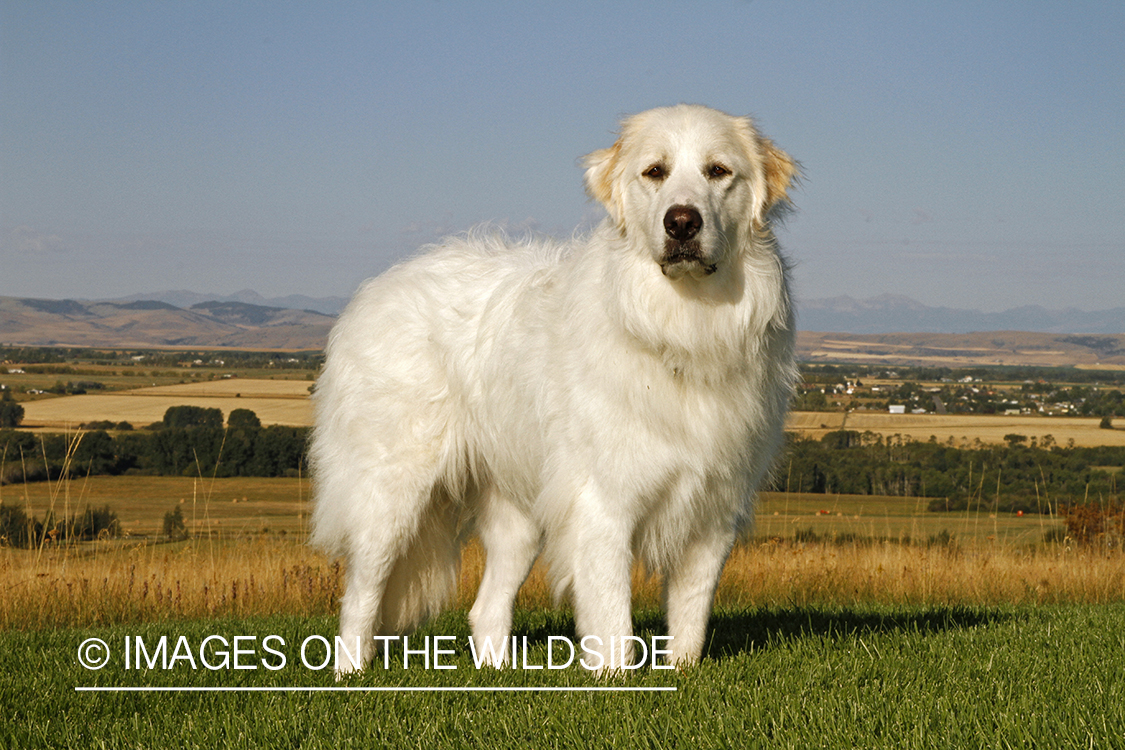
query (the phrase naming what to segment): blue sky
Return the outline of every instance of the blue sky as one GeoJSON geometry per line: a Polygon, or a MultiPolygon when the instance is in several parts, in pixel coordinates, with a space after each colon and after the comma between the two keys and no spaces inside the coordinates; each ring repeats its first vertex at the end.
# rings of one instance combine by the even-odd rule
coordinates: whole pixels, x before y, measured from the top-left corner
{"type": "Polygon", "coordinates": [[[1026,304],[1099,310],[1125,303],[1125,3],[943,2],[452,3],[55,2],[0,0],[0,295],[99,298],[170,289],[226,294],[249,287],[265,295],[342,296],[421,244],[483,221],[565,235],[601,216],[583,192],[578,158],[610,143],[621,115],[683,100],[755,116],[761,129],[803,164],[804,181],[793,197],[798,210],[779,233],[801,298],[903,294],[928,304],[995,310],[1026,304]]]}

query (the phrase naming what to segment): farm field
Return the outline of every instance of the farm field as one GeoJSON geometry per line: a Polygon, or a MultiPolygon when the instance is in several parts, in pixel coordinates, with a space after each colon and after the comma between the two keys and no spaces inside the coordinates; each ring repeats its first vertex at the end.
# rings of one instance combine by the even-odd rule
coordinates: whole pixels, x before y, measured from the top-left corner
{"type": "Polygon", "coordinates": [[[1072,438],[1076,446],[1125,446],[1125,429],[1121,429],[1123,419],[1113,423],[1117,429],[1099,429],[1099,418],[953,414],[947,415],[925,414],[891,414],[882,412],[791,412],[786,429],[810,438],[819,439],[829,432],[842,429],[874,432],[885,436],[898,435],[924,441],[933,436],[942,444],[952,438],[956,445],[972,444],[976,440],[986,443],[1003,444],[1005,435],[1013,433],[1041,439],[1049,434],[1058,445],[1066,446],[1072,438]]]}
{"type": "MultiPolygon", "coordinates": [[[[1,500],[42,518],[48,510],[68,515],[108,504],[129,535],[100,542],[29,550],[0,548],[0,576],[10,584],[0,605],[0,627],[80,624],[91,619],[109,622],[155,617],[242,616],[291,612],[332,613],[341,588],[340,567],[307,546],[308,488],[306,480],[241,478],[209,480],[168,477],[96,477],[53,485],[42,483],[4,487],[1,500]],[[164,513],[179,507],[193,538],[181,543],[159,540],[164,513]]],[[[735,547],[718,590],[718,601],[738,606],[803,602],[964,603],[1125,601],[1125,555],[1081,551],[1056,541],[1064,525],[1055,517],[986,513],[927,513],[925,499],[767,492],[760,503],[757,526],[735,547]]],[[[465,548],[457,606],[470,606],[483,570],[484,556],[472,540],[465,548]]],[[[521,607],[552,607],[545,570],[538,564],[519,595],[521,607]]],[[[634,576],[636,606],[660,606],[660,582],[638,566],[634,576]]]]}
{"type": "Polygon", "coordinates": [[[218,479],[162,476],[96,476],[63,482],[41,482],[0,486],[0,498],[5,504],[18,506],[40,519],[49,511],[57,516],[79,514],[87,507],[96,508],[107,506],[117,515],[126,536],[151,536],[161,533],[164,515],[178,507],[183,515],[187,532],[198,535],[213,533],[225,536],[266,531],[303,535],[307,530],[310,489],[308,479],[239,477],[218,479]]]}
{"type": "Polygon", "coordinates": [[[254,411],[264,425],[305,426],[311,424],[312,414],[311,404],[308,398],[311,382],[304,380],[275,380],[232,378],[211,381],[159,386],[99,394],[74,395],[24,402],[24,429],[72,430],[82,423],[108,420],[114,422],[127,421],[137,427],[160,421],[168,407],[184,405],[221,409],[225,417],[234,409],[242,408],[254,411]]]}
{"type": "MultiPolygon", "coordinates": [[[[131,536],[150,536],[161,533],[164,514],[180,507],[189,533],[227,536],[266,531],[299,534],[306,532],[311,488],[307,478],[204,478],[140,476],[97,476],[61,483],[30,483],[0,487],[0,501],[25,508],[29,514],[42,518],[49,510],[56,515],[81,513],[84,508],[108,506],[117,513],[124,532],[131,536]]],[[[986,511],[938,513],[928,511],[929,498],[762,492],[754,525],[746,538],[764,540],[773,538],[792,539],[799,531],[828,539],[844,537],[924,541],[944,533],[970,545],[985,542],[1019,546],[1037,543],[1065,526],[1060,518],[1044,515],[991,514],[986,511]]]]}
{"type": "MultiPolygon", "coordinates": [[[[297,379],[265,379],[231,378],[90,394],[58,397],[24,402],[25,415],[22,429],[72,430],[82,423],[101,421],[127,421],[137,427],[160,421],[169,406],[188,405],[222,409],[224,416],[237,407],[254,410],[264,425],[310,426],[313,418],[309,394],[310,381],[297,379]]],[[[1049,434],[1057,444],[1065,446],[1072,439],[1076,446],[1125,445],[1125,430],[1118,419],[1117,429],[1099,429],[1099,418],[983,415],[890,414],[881,412],[792,412],[786,429],[817,440],[828,432],[844,428],[926,440],[933,436],[942,443],[952,438],[957,445],[980,442],[1002,444],[1006,435],[1013,433],[1039,438],[1049,434]]]]}
{"type": "Polygon", "coordinates": [[[992,514],[986,510],[966,512],[927,512],[929,498],[890,497],[799,493],[761,493],[751,537],[756,539],[793,538],[798,534],[830,540],[838,538],[909,540],[921,542],[950,537],[958,542],[976,545],[995,543],[1008,546],[1033,546],[1054,535],[1065,532],[1065,524],[1062,519],[1047,514],[1018,516],[1011,513],[992,514]]]}

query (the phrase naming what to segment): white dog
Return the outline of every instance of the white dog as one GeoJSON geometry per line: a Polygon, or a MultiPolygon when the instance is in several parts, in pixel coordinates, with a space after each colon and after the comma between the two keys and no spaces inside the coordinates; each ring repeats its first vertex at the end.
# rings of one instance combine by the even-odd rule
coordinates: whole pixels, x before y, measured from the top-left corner
{"type": "MultiPolygon", "coordinates": [[[[609,643],[631,635],[631,571],[636,558],[663,575],[672,663],[691,664],[700,658],[716,585],[738,530],[752,515],[754,494],[778,447],[796,374],[793,358],[794,324],[785,271],[770,226],[771,213],[784,202],[797,167],[789,157],[756,131],[751,121],[699,106],[681,105],[644,112],[624,120],[618,142],[585,158],[587,190],[610,214],[588,238],[563,244],[535,240],[515,245],[500,236],[474,235],[449,240],[365,283],[333,328],[315,395],[316,423],[310,448],[315,480],[314,543],[347,559],[339,635],[349,647],[360,638],[365,662],[376,652],[375,636],[407,633],[446,602],[457,582],[461,541],[475,530],[487,553],[484,576],[470,618],[475,642],[504,643],[510,632],[514,597],[541,552],[548,564],[556,596],[570,596],[579,637],[594,636],[609,667],[632,663],[631,638],[609,660],[609,643]]],[[[353,667],[337,658],[339,672],[353,667]]]]}

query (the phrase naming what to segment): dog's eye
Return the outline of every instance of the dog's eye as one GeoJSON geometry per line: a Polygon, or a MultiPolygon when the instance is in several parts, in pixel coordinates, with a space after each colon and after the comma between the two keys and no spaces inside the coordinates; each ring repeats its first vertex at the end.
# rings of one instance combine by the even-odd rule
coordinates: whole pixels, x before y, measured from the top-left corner
{"type": "Polygon", "coordinates": [[[652,166],[643,173],[643,176],[655,180],[662,180],[666,177],[665,168],[661,165],[657,164],[652,166]]]}
{"type": "Polygon", "coordinates": [[[719,163],[715,163],[710,166],[707,171],[707,175],[712,179],[718,179],[732,174],[731,170],[719,163]]]}

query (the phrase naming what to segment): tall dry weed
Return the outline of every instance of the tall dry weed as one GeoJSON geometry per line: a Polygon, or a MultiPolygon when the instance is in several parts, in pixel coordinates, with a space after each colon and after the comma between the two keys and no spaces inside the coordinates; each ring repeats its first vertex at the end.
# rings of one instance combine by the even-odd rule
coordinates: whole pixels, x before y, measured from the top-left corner
{"type": "MultiPolygon", "coordinates": [[[[197,540],[180,544],[122,544],[102,541],[68,549],[0,550],[0,628],[38,629],[189,618],[247,617],[279,614],[320,615],[337,613],[342,589],[342,567],[297,541],[264,534],[256,540],[197,540]]],[[[1125,601],[1125,553],[1054,545],[1026,548],[998,545],[958,546],[912,546],[890,542],[845,544],[749,541],[735,547],[720,582],[715,603],[720,606],[788,606],[871,603],[936,605],[1024,603],[1101,603],[1125,601]]],[[[484,557],[480,544],[470,543],[464,551],[460,586],[452,605],[464,609],[470,607],[483,571],[484,557]]],[[[553,606],[545,570],[538,564],[518,595],[517,606],[528,609],[553,606]]],[[[638,569],[634,572],[634,604],[640,608],[661,606],[661,580],[638,569]]]]}
{"type": "Polygon", "coordinates": [[[184,618],[240,617],[286,613],[304,615],[324,614],[335,611],[341,592],[340,567],[299,543],[266,537],[252,541],[221,541],[199,540],[181,544],[150,544],[122,545],[110,542],[84,544],[81,553],[58,548],[35,552],[7,549],[0,552],[0,580],[4,581],[0,598],[0,628],[38,628],[69,627],[184,618]]]}

